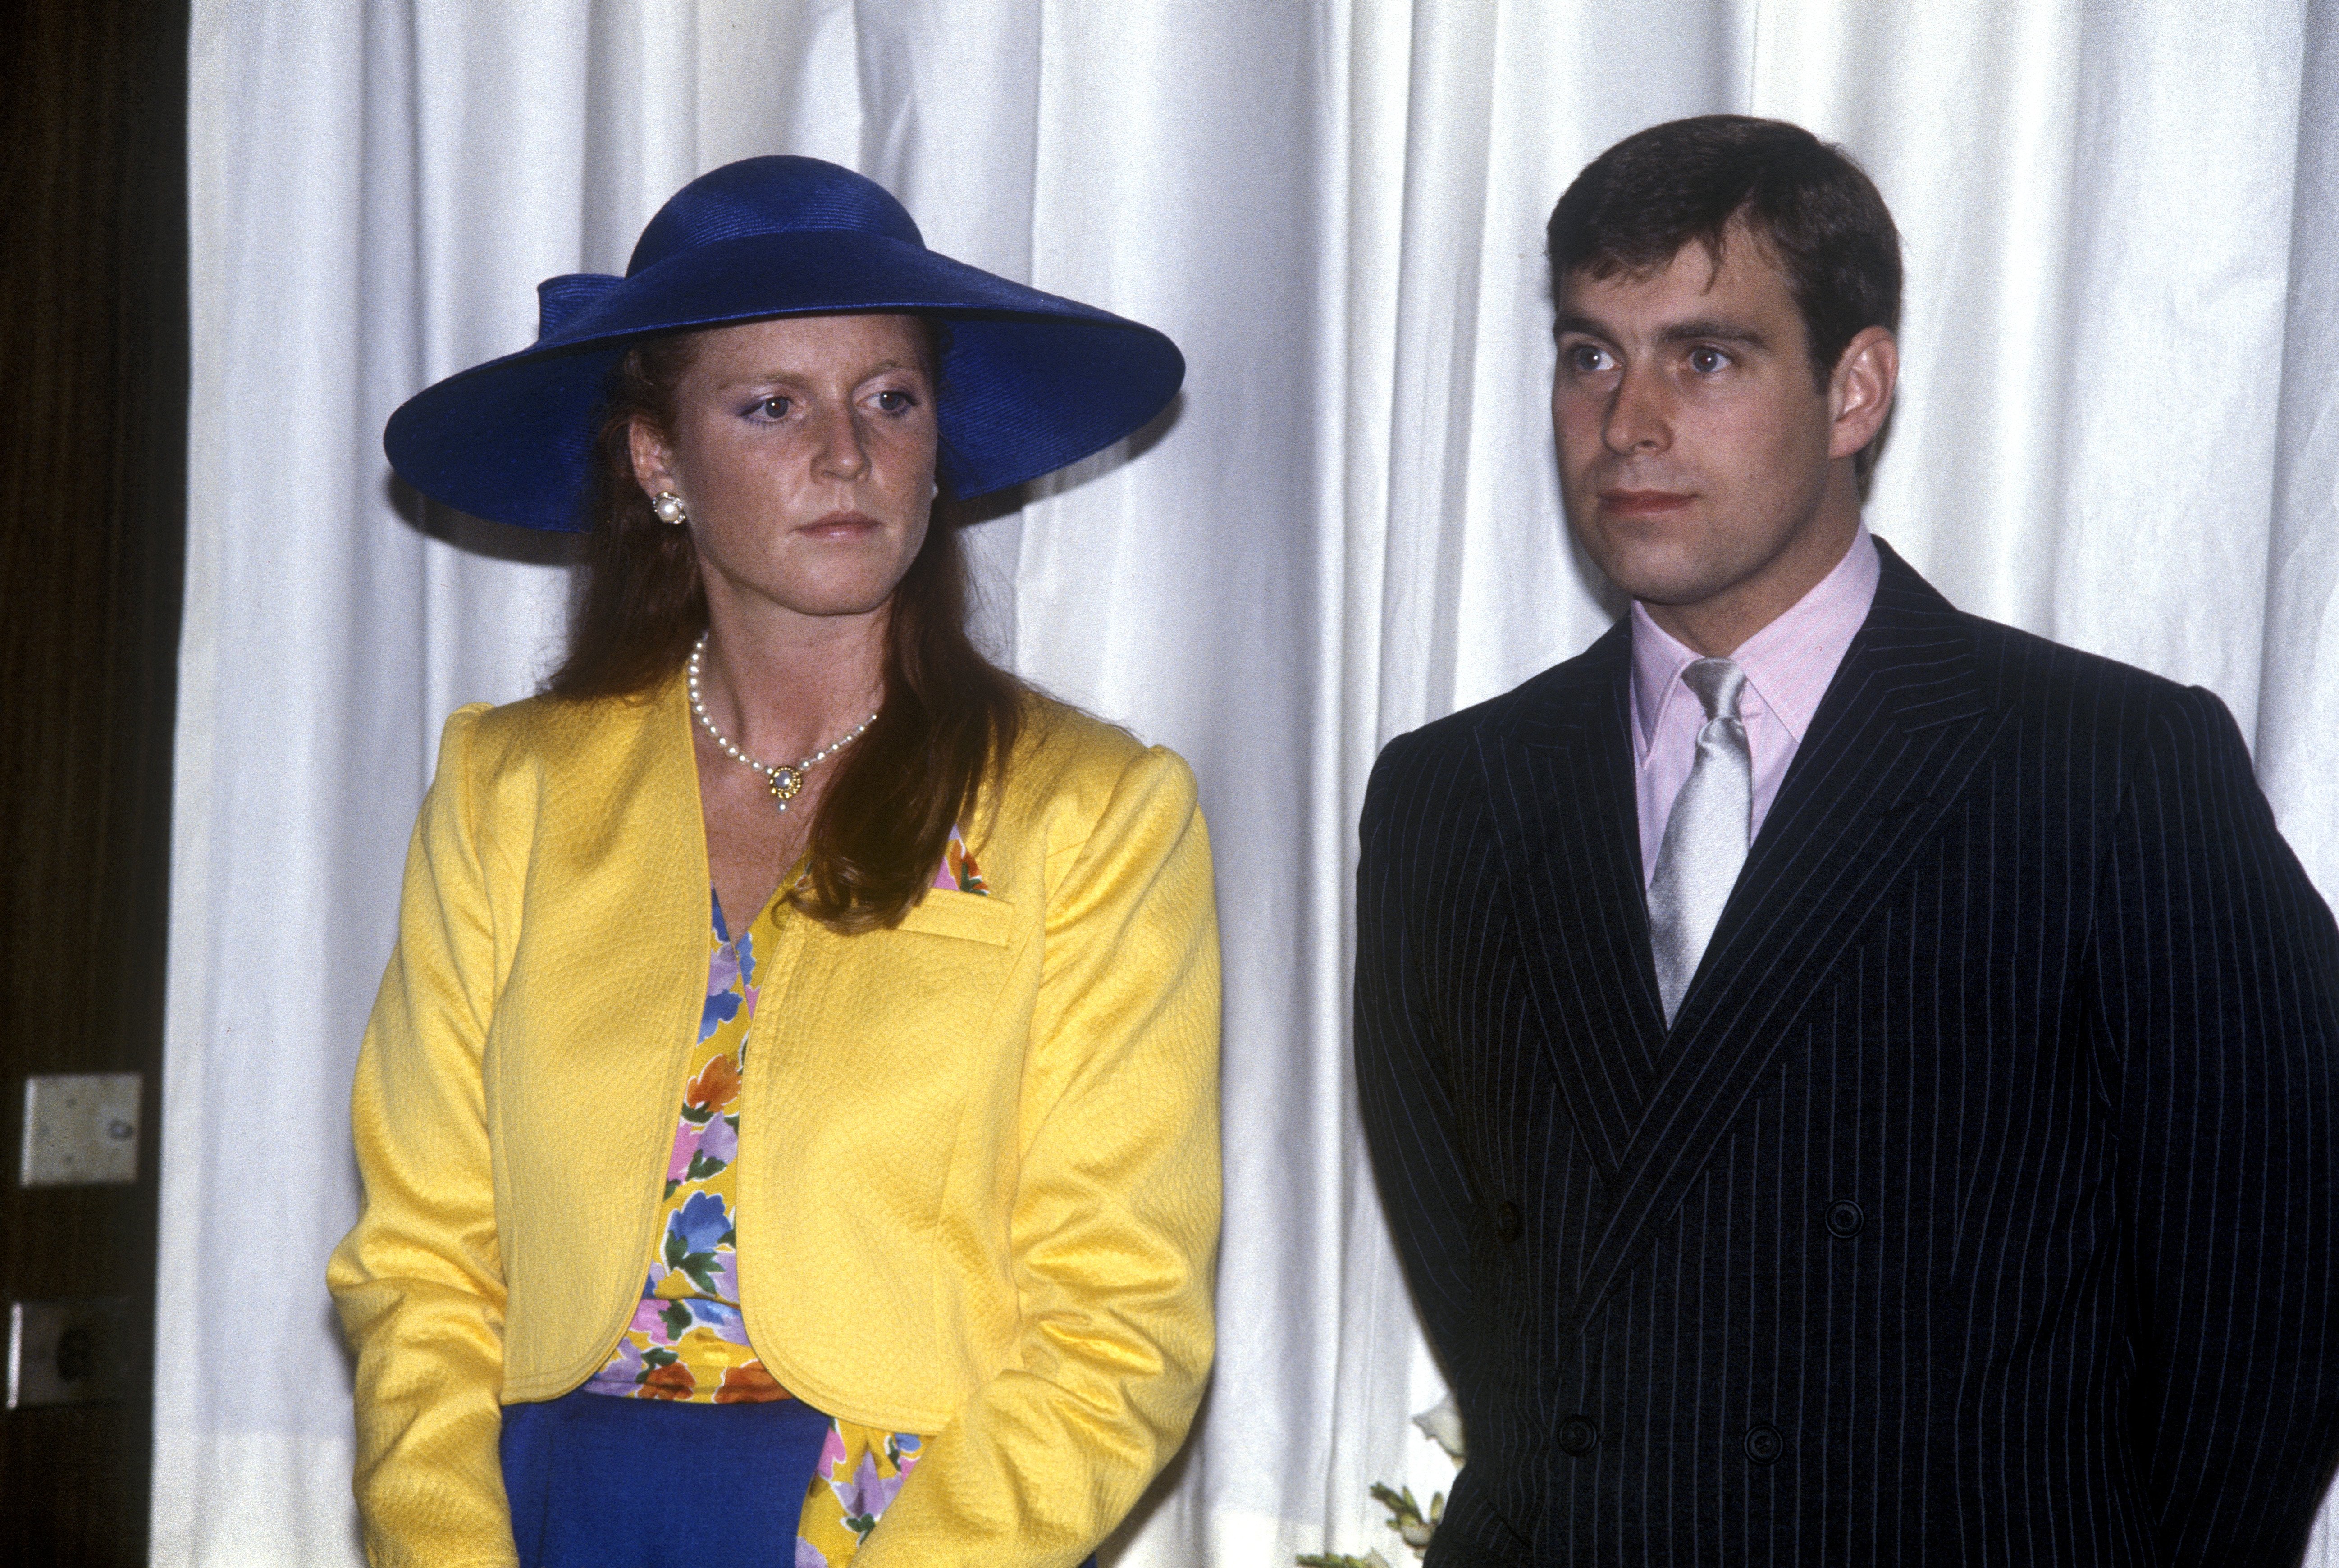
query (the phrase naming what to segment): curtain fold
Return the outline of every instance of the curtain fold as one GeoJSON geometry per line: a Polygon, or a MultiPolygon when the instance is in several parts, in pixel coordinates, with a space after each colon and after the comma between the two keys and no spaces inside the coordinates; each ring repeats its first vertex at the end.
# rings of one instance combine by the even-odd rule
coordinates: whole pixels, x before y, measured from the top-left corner
{"type": "Polygon", "coordinates": [[[2250,563],[2265,582],[2266,618],[2258,653],[2262,695],[2254,731],[2259,772],[2287,835],[2328,899],[2339,897],[2339,814],[2332,782],[2339,774],[2339,744],[2330,733],[2339,712],[2339,314],[2331,305],[2339,296],[2339,0],[2315,0],[2304,9],[2288,251],[2286,309],[2273,418],[2277,429],[2270,526],[2263,557],[2250,563]]]}
{"type": "Polygon", "coordinates": [[[1226,946],[1226,1218],[1218,1375],[1192,1443],[1106,1554],[1109,1563],[1263,1568],[1324,1547],[1409,1559],[1365,1495],[1375,1479],[1443,1490],[1453,1467],[1406,1420],[1441,1393],[1395,1267],[1356,1126],[1346,1023],[1355,816],[1375,752],[1388,736],[1501,690],[1588,643],[1615,609],[1561,526],[1546,406],[1552,354],[1541,225],[1577,167],[1639,125],[1712,109],[1782,114],[1846,143],[1876,175],[1903,229],[1910,272],[1902,397],[1870,496],[1870,522],[1961,606],[2216,690],[2235,708],[2285,830],[2327,895],[2339,890],[2339,0],[2003,0],[1958,6],[1810,0],[196,0],[190,52],[194,378],[168,987],[154,1562],[170,1564],[354,1563],[346,1370],[321,1281],[324,1257],[356,1210],[345,1102],[360,1028],[388,952],[403,846],[449,708],[526,695],[556,660],[570,588],[567,542],[440,512],[390,479],[378,441],[389,410],[426,382],[530,340],[540,278],[621,268],[642,222],[694,173],[755,152],[802,152],[862,168],[901,195],[937,250],[1163,327],[1189,356],[1188,388],[1165,419],[973,531],[984,638],[1025,676],[1191,759],[1213,829],[1226,946]]]}

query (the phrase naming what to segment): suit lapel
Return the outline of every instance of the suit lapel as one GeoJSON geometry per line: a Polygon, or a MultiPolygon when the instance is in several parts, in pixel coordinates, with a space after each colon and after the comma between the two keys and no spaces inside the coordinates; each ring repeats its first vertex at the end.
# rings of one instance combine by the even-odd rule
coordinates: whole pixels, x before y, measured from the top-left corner
{"type": "Polygon", "coordinates": [[[1621,622],[1581,656],[1554,670],[1506,725],[1492,727],[1482,744],[1497,833],[1502,842],[1525,982],[1573,1119],[1605,1181],[1614,1182],[1649,1105],[1664,1058],[1664,1031],[1654,983],[1642,883],[1629,722],[1630,626],[1621,622]]]}
{"type": "MultiPolygon", "coordinates": [[[[1636,1120],[1615,1159],[1614,1204],[1595,1224],[1569,1317],[1580,1326],[1640,1250],[1652,1220],[1669,1213],[1723,1140],[1839,958],[1959,794],[2001,733],[2009,712],[1986,702],[1974,644],[1957,612],[1880,541],[1882,571],[1874,604],[1813,718],[1683,1001],[1636,1120]]],[[[1634,986],[1657,1008],[1638,878],[1624,919],[1612,907],[1604,923],[1638,933],[1634,986]]],[[[1611,1052],[1638,1061],[1646,1038],[1641,1031],[1611,1052]]],[[[1628,774],[1621,821],[1637,826],[1628,774]]]]}

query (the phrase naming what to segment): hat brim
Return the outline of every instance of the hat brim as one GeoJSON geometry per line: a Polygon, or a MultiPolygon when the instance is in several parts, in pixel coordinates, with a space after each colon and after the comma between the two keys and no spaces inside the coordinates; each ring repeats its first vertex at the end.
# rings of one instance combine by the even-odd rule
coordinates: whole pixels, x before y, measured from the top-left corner
{"type": "Polygon", "coordinates": [[[972,498],[1025,481],[1084,458],[1138,429],[1165,408],[1182,382],[1185,362],[1173,342],[1154,329],[1019,284],[883,234],[829,231],[748,235],[696,246],[618,281],[529,348],[470,369],[419,392],[390,416],[383,448],[397,473],[429,497],[474,516],[539,528],[577,530],[586,527],[597,410],[611,369],[631,343],[646,336],[792,315],[894,310],[944,318],[950,330],[937,402],[941,473],[955,495],[972,498]]]}

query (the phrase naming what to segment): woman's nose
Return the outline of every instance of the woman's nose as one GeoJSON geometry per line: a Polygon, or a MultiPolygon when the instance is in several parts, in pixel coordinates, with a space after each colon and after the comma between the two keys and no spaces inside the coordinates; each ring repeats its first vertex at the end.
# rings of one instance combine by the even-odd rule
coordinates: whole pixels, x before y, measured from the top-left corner
{"type": "Polygon", "coordinates": [[[854,410],[848,406],[832,410],[824,420],[817,459],[819,470],[824,476],[847,479],[859,478],[868,468],[867,450],[854,410]]]}

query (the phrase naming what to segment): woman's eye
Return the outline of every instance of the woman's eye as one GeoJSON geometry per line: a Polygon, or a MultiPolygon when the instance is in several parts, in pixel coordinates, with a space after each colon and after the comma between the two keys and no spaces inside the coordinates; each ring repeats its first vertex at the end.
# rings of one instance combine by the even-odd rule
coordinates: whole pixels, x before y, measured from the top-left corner
{"type": "Polygon", "coordinates": [[[764,399],[756,405],[756,412],[764,418],[775,420],[785,419],[792,406],[791,399],[782,396],[774,396],[764,399]]]}
{"type": "Polygon", "coordinates": [[[1728,357],[1720,350],[1710,347],[1701,347],[1691,350],[1688,360],[1692,369],[1699,374],[1712,374],[1726,367],[1729,362],[1728,357]]]}

